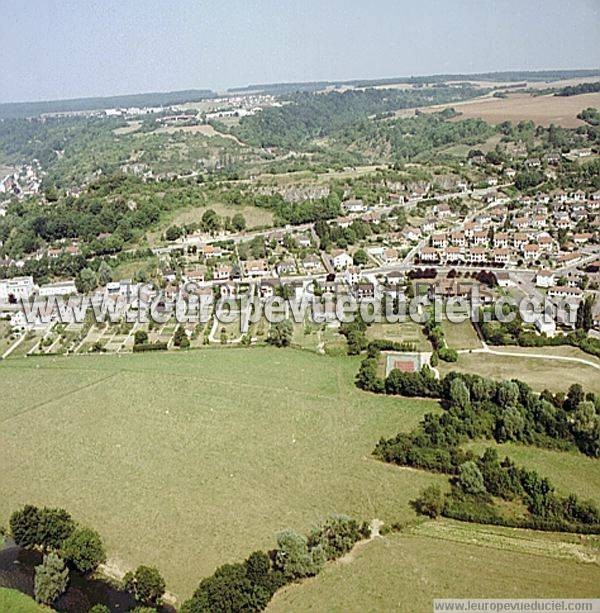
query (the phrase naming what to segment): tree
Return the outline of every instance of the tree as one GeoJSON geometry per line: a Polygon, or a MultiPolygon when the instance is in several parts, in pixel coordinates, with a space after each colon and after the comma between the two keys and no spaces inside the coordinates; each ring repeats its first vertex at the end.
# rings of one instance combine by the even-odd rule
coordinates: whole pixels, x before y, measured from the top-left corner
{"type": "Polygon", "coordinates": [[[270,328],[267,339],[267,342],[272,345],[279,347],[286,347],[290,345],[293,334],[293,328],[292,324],[288,319],[275,324],[270,328]]]}
{"type": "Polygon", "coordinates": [[[525,426],[525,419],[522,412],[517,406],[510,405],[505,407],[498,422],[497,427],[496,438],[499,442],[503,442],[507,440],[521,440],[523,431],[525,426]]]}
{"type": "Polygon", "coordinates": [[[104,261],[102,261],[99,267],[98,272],[98,283],[102,286],[104,286],[112,281],[112,277],[113,275],[111,267],[104,261]]]}
{"type": "Polygon", "coordinates": [[[591,433],[597,426],[598,422],[598,417],[594,403],[590,401],[584,401],[579,403],[573,414],[573,431],[578,435],[583,435],[591,433]]]}
{"type": "Polygon", "coordinates": [[[84,268],[75,276],[75,284],[76,288],[80,293],[85,294],[92,292],[98,286],[98,282],[96,274],[92,269],[88,268],[84,268]]]}
{"type": "Polygon", "coordinates": [[[37,543],[37,539],[39,520],[39,509],[32,505],[25,505],[23,509],[13,512],[9,520],[9,525],[12,536],[16,544],[21,547],[34,547],[37,543]]]}
{"type": "Polygon", "coordinates": [[[101,604],[96,604],[89,609],[88,613],[110,613],[110,609],[105,605],[101,604]]]}
{"type": "Polygon", "coordinates": [[[98,533],[93,530],[86,528],[78,528],[64,541],[61,552],[64,559],[75,567],[80,572],[86,574],[93,571],[102,563],[106,562],[106,553],[101,539],[98,533]]]}
{"type": "Polygon", "coordinates": [[[276,568],[282,572],[284,577],[290,581],[300,578],[315,575],[319,572],[324,562],[325,556],[323,549],[318,546],[310,549],[306,537],[292,530],[287,530],[280,533],[277,537],[277,549],[274,564],[276,568]]]}
{"type": "Polygon", "coordinates": [[[308,539],[308,544],[311,549],[319,545],[323,550],[327,559],[330,560],[335,559],[349,552],[355,544],[363,535],[361,528],[357,521],[349,517],[342,515],[334,515],[327,520],[319,527],[311,533],[308,539]]]}
{"type": "Polygon", "coordinates": [[[231,219],[231,223],[234,229],[238,231],[244,230],[246,227],[246,221],[244,216],[240,213],[235,213],[231,219]]]}
{"type": "Polygon", "coordinates": [[[148,337],[149,339],[147,332],[144,330],[140,329],[135,332],[134,337],[134,345],[139,345],[146,344],[148,341],[148,337]]]}
{"type": "Polygon", "coordinates": [[[418,513],[428,516],[432,518],[437,518],[442,512],[444,505],[444,496],[439,486],[437,485],[431,485],[424,489],[418,498],[413,502],[413,506],[418,513]]]}
{"type": "Polygon", "coordinates": [[[589,295],[580,303],[577,309],[576,327],[587,332],[593,327],[593,307],[595,300],[595,295],[589,295]]]}
{"type": "Polygon", "coordinates": [[[129,571],[125,575],[123,580],[124,588],[128,591],[133,594],[136,599],[143,604],[150,605],[160,604],[161,598],[165,591],[165,582],[159,571],[154,567],[150,567],[141,565],[133,572],[129,571]]]}
{"type": "Polygon", "coordinates": [[[176,330],[173,337],[173,342],[174,346],[182,348],[187,348],[190,346],[190,342],[185,330],[181,324],[176,330]]]}
{"type": "Polygon", "coordinates": [[[209,232],[216,232],[220,227],[220,221],[218,216],[216,212],[211,209],[207,209],[202,217],[202,224],[205,230],[209,232]]]}
{"type": "Polygon", "coordinates": [[[467,461],[460,465],[457,483],[465,493],[475,495],[486,493],[486,490],[482,474],[475,462],[471,461],[467,461]]]}
{"type": "Polygon", "coordinates": [[[35,567],[34,588],[35,599],[39,602],[48,605],[52,603],[66,591],[69,577],[69,571],[65,566],[64,562],[57,554],[52,552],[44,556],[42,564],[35,567]]]}
{"type": "Polygon", "coordinates": [[[513,405],[517,403],[519,395],[519,389],[517,385],[514,381],[504,381],[497,386],[497,402],[500,406],[505,407],[513,405]]]}
{"type": "Polygon", "coordinates": [[[256,584],[248,577],[246,564],[226,564],[218,568],[213,575],[202,580],[198,588],[191,599],[183,604],[181,613],[232,613],[238,611],[260,611],[264,610],[272,594],[271,590],[256,584]]]}
{"type": "Polygon", "coordinates": [[[358,266],[363,264],[363,266],[367,264],[369,260],[368,256],[365,250],[361,249],[359,249],[354,253],[353,258],[353,263],[358,266]]]}
{"type": "Polygon", "coordinates": [[[44,508],[40,509],[37,537],[37,544],[45,549],[50,549],[59,550],[65,540],[72,534],[75,529],[75,524],[69,513],[63,509],[44,508]]]}
{"type": "Polygon", "coordinates": [[[469,389],[462,378],[457,377],[451,381],[449,393],[449,400],[452,405],[462,408],[467,408],[470,404],[470,394],[469,389]]]}

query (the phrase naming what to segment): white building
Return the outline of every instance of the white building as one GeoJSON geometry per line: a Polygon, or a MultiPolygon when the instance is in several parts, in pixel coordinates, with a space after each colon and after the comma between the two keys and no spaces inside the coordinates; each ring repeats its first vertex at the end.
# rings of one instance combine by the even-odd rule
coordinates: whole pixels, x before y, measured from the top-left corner
{"type": "Polygon", "coordinates": [[[33,294],[36,289],[36,287],[31,276],[25,276],[23,277],[17,277],[0,281],[0,302],[8,302],[12,300],[28,299],[33,294]]]}
{"type": "Polygon", "coordinates": [[[538,287],[547,288],[555,286],[556,282],[554,272],[547,270],[539,270],[536,275],[536,286],[538,287]]]}
{"type": "Polygon", "coordinates": [[[47,284],[39,287],[39,296],[43,296],[47,297],[52,296],[63,296],[77,293],[77,289],[73,280],[59,282],[47,284]]]}

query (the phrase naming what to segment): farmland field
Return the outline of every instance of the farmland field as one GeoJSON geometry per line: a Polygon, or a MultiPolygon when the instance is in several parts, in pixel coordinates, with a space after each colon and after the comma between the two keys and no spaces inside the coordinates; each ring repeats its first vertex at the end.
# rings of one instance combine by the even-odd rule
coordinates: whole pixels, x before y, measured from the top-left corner
{"type": "Polygon", "coordinates": [[[326,567],[318,577],[285,588],[277,594],[268,608],[269,612],[329,611],[333,612],[396,611],[415,613],[432,611],[432,598],[476,598],[480,597],[495,598],[557,597],[568,598],[599,597],[600,570],[597,539],[589,537],[582,540],[577,536],[534,533],[530,531],[461,524],[444,520],[425,523],[409,531],[372,540],[361,545],[346,558],[326,567]]]}
{"type": "Polygon", "coordinates": [[[575,116],[582,110],[589,107],[600,107],[600,93],[592,93],[566,97],[547,95],[533,97],[528,94],[512,94],[505,98],[486,97],[445,106],[452,106],[461,113],[460,119],[475,118],[480,118],[490,123],[495,124],[505,121],[517,122],[521,120],[530,120],[547,127],[552,123],[567,128],[575,128],[585,124],[575,116]]]}
{"type": "Polygon", "coordinates": [[[378,438],[413,428],[424,413],[436,406],[430,402],[379,397],[358,391],[353,384],[358,359],[321,357],[300,350],[252,349],[220,349],[182,353],[31,358],[9,360],[0,364],[0,425],[0,525],[5,525],[11,511],[25,502],[63,506],[79,520],[100,530],[106,541],[110,559],[125,570],[141,563],[155,564],[163,571],[169,589],[184,598],[221,563],[241,559],[257,548],[273,548],[275,533],[289,526],[303,532],[334,511],[364,519],[380,518],[387,523],[415,518],[407,503],[428,483],[445,481],[445,477],[394,467],[375,461],[369,456],[378,438]]]}
{"type": "MultiPolygon", "coordinates": [[[[590,366],[578,363],[529,357],[502,356],[483,353],[467,353],[459,355],[457,362],[453,363],[440,362],[438,368],[443,376],[451,371],[473,373],[499,380],[518,378],[527,383],[535,390],[540,391],[546,388],[555,391],[563,391],[574,383],[580,383],[585,389],[596,393],[600,392],[600,379],[597,371],[590,366]]],[[[521,349],[515,348],[516,353],[521,349]]]]}

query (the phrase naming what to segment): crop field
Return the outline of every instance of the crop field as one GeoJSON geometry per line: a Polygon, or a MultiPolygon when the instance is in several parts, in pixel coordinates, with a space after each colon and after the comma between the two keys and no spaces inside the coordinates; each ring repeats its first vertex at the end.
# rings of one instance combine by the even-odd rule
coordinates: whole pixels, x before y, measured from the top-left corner
{"type": "Polygon", "coordinates": [[[12,510],[27,502],[65,507],[79,520],[96,528],[104,536],[110,559],[125,570],[143,563],[158,565],[166,577],[168,588],[183,599],[221,563],[242,559],[257,548],[270,549],[277,531],[289,527],[305,532],[333,511],[365,519],[379,518],[387,523],[415,518],[408,504],[426,484],[446,481],[445,477],[383,464],[369,457],[378,438],[413,428],[424,414],[437,406],[431,402],[379,397],[356,390],[353,381],[359,361],[350,357],[332,358],[294,350],[221,348],[183,353],[101,355],[15,359],[0,363],[0,467],[0,525],[5,525],[12,510]]]}
{"type": "Polygon", "coordinates": [[[409,531],[374,539],[359,546],[349,556],[329,565],[317,577],[286,588],[277,593],[268,609],[270,613],[304,611],[358,612],[393,611],[416,613],[432,611],[432,598],[514,598],[551,597],[572,598],[598,597],[600,593],[600,562],[598,558],[598,540],[591,537],[560,535],[458,523],[445,520],[426,522],[409,531]]]}
{"type": "MultiPolygon", "coordinates": [[[[477,374],[499,380],[518,378],[529,384],[534,390],[541,391],[546,388],[555,391],[565,391],[572,383],[580,383],[585,389],[596,393],[600,392],[600,378],[597,370],[583,364],[572,362],[530,357],[501,356],[479,352],[460,354],[457,362],[453,363],[440,362],[438,366],[440,373],[444,375],[451,371],[463,372],[477,374]]],[[[516,352],[521,350],[516,348],[516,352]]]]}
{"type": "Polygon", "coordinates": [[[590,107],[600,107],[600,93],[592,93],[566,97],[561,97],[550,95],[543,95],[534,97],[528,94],[512,94],[505,98],[486,97],[445,106],[452,106],[461,113],[459,119],[480,118],[490,123],[495,124],[505,121],[517,122],[521,120],[530,120],[547,127],[552,123],[567,128],[575,128],[585,124],[575,116],[584,109],[590,107]]]}

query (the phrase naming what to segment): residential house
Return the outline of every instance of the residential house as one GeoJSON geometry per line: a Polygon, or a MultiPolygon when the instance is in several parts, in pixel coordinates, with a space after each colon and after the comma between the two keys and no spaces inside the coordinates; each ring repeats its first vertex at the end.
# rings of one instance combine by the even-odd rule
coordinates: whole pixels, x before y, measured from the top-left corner
{"type": "Polygon", "coordinates": [[[535,277],[537,287],[546,288],[554,287],[556,283],[555,275],[552,271],[545,269],[540,269],[536,274],[536,279],[535,277]]]}
{"type": "Polygon", "coordinates": [[[361,213],[366,211],[366,207],[362,200],[358,199],[350,199],[342,202],[342,208],[345,212],[350,213],[361,213]]]}
{"type": "Polygon", "coordinates": [[[427,262],[438,262],[440,259],[440,252],[436,248],[432,247],[425,247],[419,252],[419,257],[420,261],[427,262]]]}
{"type": "Polygon", "coordinates": [[[343,269],[347,268],[353,264],[352,257],[346,252],[342,250],[334,250],[332,253],[332,264],[334,268],[339,269],[343,269]]]}
{"type": "Polygon", "coordinates": [[[252,278],[267,276],[268,272],[268,268],[266,262],[262,258],[257,260],[249,260],[244,263],[244,272],[245,276],[252,278]]]}
{"type": "Polygon", "coordinates": [[[532,262],[538,259],[541,251],[539,245],[535,244],[526,244],[523,248],[523,254],[525,262],[532,262]]]}
{"type": "Polygon", "coordinates": [[[232,266],[228,265],[221,265],[216,267],[213,274],[213,278],[216,280],[229,280],[232,276],[233,271],[232,266]]]}

